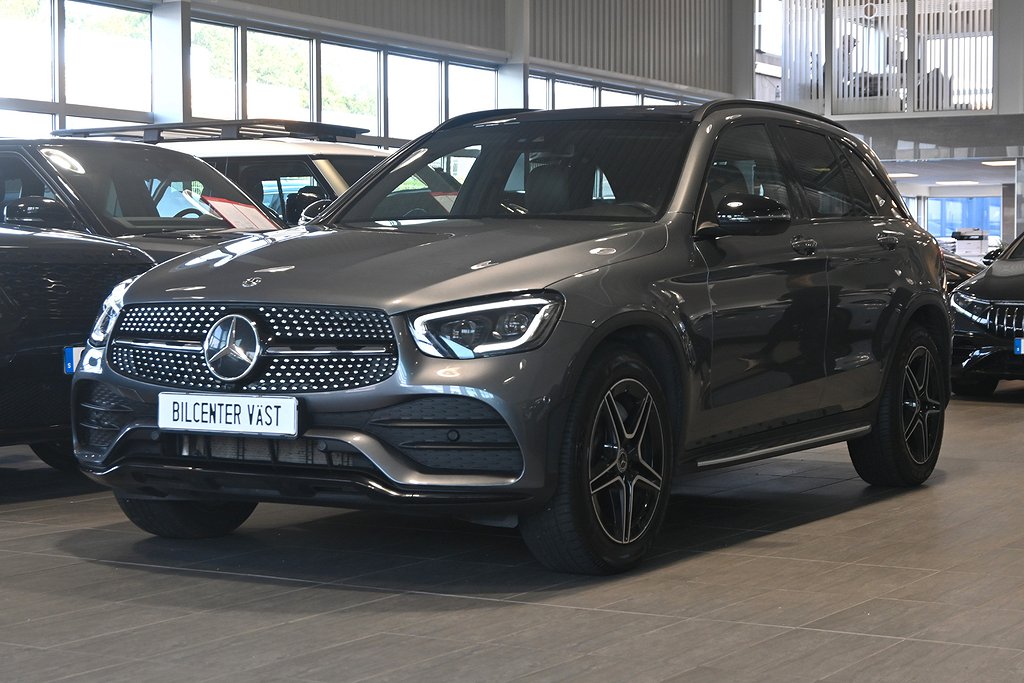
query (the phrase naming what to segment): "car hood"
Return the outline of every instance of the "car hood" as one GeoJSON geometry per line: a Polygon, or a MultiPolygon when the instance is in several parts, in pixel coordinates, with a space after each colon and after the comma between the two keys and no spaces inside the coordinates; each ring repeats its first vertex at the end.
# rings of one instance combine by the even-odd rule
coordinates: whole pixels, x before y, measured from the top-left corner
{"type": "Polygon", "coordinates": [[[1008,260],[998,259],[989,267],[960,286],[957,290],[980,299],[998,301],[1003,300],[1024,301],[1024,259],[1016,259],[1008,260]]]}
{"type": "Polygon", "coordinates": [[[566,277],[662,250],[668,241],[665,223],[650,224],[577,221],[533,221],[522,219],[459,219],[389,227],[350,227],[315,231],[297,228],[254,236],[179,257],[152,270],[130,288],[125,303],[168,301],[259,301],[378,308],[391,314],[450,301],[502,293],[542,289],[566,277]]]}

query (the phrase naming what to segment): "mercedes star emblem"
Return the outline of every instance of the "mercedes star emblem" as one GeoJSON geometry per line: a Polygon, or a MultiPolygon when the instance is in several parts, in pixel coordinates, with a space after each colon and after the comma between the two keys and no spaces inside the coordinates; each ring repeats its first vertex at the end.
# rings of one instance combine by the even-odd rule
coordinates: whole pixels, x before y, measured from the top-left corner
{"type": "Polygon", "coordinates": [[[256,326],[252,321],[242,315],[232,314],[219,319],[210,329],[203,344],[203,352],[205,361],[212,374],[220,380],[231,382],[236,381],[244,377],[252,370],[262,350],[256,326]]]}
{"type": "Polygon", "coordinates": [[[246,278],[242,283],[242,286],[247,288],[256,286],[262,282],[262,278],[258,277],[246,278]]]}

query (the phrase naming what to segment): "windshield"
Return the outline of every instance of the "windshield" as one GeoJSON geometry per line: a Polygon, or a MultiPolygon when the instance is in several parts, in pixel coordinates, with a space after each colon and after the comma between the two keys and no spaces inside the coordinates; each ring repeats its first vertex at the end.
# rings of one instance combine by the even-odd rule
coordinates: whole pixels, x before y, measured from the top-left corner
{"type": "Polygon", "coordinates": [[[280,227],[259,210],[229,181],[205,163],[189,155],[148,145],[120,144],[59,143],[40,148],[40,153],[100,220],[108,233],[114,237],[172,231],[220,230],[259,231],[280,227]]]}
{"type": "Polygon", "coordinates": [[[406,154],[401,163],[372,185],[335,220],[347,222],[392,221],[455,218],[551,218],[571,220],[649,221],[663,214],[676,186],[690,137],[691,123],[684,121],[605,120],[538,121],[511,120],[440,132],[428,138],[423,147],[406,154]]]}

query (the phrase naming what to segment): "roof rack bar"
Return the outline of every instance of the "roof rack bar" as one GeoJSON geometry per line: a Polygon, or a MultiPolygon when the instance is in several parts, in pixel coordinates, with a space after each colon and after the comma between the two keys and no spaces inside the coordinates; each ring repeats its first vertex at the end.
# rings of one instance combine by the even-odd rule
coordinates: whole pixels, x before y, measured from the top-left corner
{"type": "Polygon", "coordinates": [[[327,123],[276,119],[244,119],[240,120],[212,120],[172,123],[144,124],[109,127],[54,130],[53,135],[65,137],[108,137],[147,142],[224,139],[247,139],[293,137],[333,142],[343,139],[352,140],[369,129],[327,123]]]}

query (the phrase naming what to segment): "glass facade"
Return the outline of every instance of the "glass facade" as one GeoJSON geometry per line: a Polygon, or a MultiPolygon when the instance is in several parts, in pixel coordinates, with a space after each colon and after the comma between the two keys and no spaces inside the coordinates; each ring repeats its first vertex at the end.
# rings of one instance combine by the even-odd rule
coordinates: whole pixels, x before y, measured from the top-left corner
{"type": "Polygon", "coordinates": [[[927,201],[926,217],[927,229],[936,237],[951,237],[955,231],[971,229],[981,229],[993,236],[999,236],[1001,232],[1001,197],[959,197],[939,198],[929,197],[927,201]]]}
{"type": "Polygon", "coordinates": [[[308,40],[248,30],[247,44],[247,116],[255,118],[263,117],[302,120],[311,120],[311,44],[308,40]]]}
{"type": "Polygon", "coordinates": [[[380,135],[379,112],[380,55],[379,51],[324,43],[321,47],[321,121],[364,128],[372,135],[380,135]]]}
{"type": "Polygon", "coordinates": [[[150,111],[152,107],[151,96],[152,73],[151,64],[151,18],[149,13],[68,0],[65,4],[66,21],[65,38],[65,57],[66,99],[70,103],[139,111],[150,111]]]}
{"type": "Polygon", "coordinates": [[[231,119],[236,117],[237,63],[237,30],[233,27],[192,21],[190,62],[192,113],[197,117],[231,119]]]}

